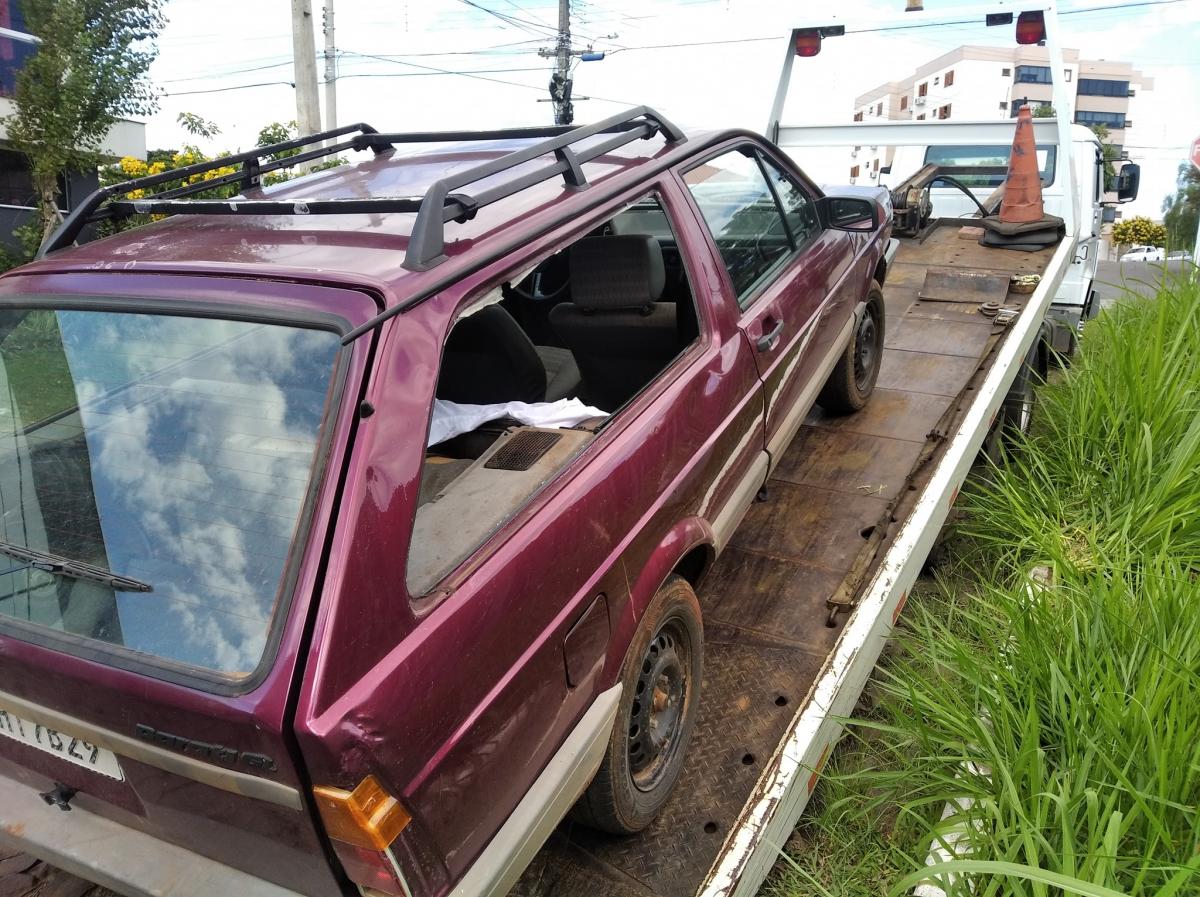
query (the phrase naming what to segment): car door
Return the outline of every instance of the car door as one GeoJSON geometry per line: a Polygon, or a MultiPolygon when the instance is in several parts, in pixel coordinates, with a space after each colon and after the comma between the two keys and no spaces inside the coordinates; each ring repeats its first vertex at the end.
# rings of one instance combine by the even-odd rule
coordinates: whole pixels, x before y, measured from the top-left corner
{"type": "Polygon", "coordinates": [[[769,451],[775,457],[791,439],[821,384],[813,381],[840,344],[837,338],[853,310],[844,282],[853,254],[848,233],[821,227],[816,212],[815,189],[791,175],[753,143],[731,146],[683,172],[683,179],[712,240],[712,247],[723,263],[728,295],[738,306],[740,329],[754,352],[766,399],[766,438],[769,451]]]}

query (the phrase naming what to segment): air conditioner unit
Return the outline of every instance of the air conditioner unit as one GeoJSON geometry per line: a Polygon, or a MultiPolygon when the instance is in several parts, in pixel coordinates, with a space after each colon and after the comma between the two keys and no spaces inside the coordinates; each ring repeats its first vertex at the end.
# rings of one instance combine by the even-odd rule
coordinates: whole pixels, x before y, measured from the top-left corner
{"type": "Polygon", "coordinates": [[[857,148],[853,150],[850,153],[851,158],[857,158],[858,154],[858,150],[857,148]]]}
{"type": "Polygon", "coordinates": [[[921,96],[916,96],[914,99],[914,105],[918,106],[922,106],[926,105],[927,97],[921,96]]]}
{"type": "Polygon", "coordinates": [[[876,171],[870,171],[869,174],[870,179],[874,180],[878,178],[878,172],[876,171]]]}

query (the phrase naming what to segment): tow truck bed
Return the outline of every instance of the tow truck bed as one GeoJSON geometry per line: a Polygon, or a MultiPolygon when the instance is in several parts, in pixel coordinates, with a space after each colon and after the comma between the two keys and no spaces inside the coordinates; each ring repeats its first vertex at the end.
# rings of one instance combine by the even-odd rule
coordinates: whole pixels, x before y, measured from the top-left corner
{"type": "MultiPolygon", "coordinates": [[[[1031,310],[1005,327],[981,313],[980,301],[970,295],[981,274],[1044,274],[1063,253],[993,250],[958,237],[960,222],[935,222],[922,240],[902,240],[884,285],[888,332],[876,393],[862,413],[834,419],[815,408],[770,476],[765,501],[756,502],[700,588],[707,637],[702,708],[682,779],[669,805],[647,830],[631,839],[606,836],[566,820],[538,855],[512,892],[521,897],[691,897],[696,894],[753,893],[795,819],[788,821],[779,839],[764,835],[762,812],[792,802],[788,814],[798,817],[837,733],[834,709],[816,706],[818,679],[845,677],[850,667],[836,662],[845,652],[866,662],[864,681],[907,594],[895,576],[889,584],[894,614],[884,603],[837,616],[837,626],[829,627],[830,602],[848,611],[879,577],[880,568],[928,494],[931,480],[958,435],[977,437],[968,464],[987,429],[967,420],[973,408],[990,424],[1011,379],[1024,352],[998,352],[1007,332],[1044,315],[1049,277],[1034,295],[1008,294],[1003,304],[1031,310]],[[920,295],[928,271],[940,268],[968,278],[949,301],[926,301],[920,295]],[[784,794],[770,796],[786,761],[808,766],[784,794]],[[1011,368],[998,396],[982,387],[1001,354],[1011,368]],[[821,721],[809,743],[797,739],[805,714],[821,721]],[[846,644],[864,631],[871,632],[871,644],[846,644]],[[792,755],[797,747],[806,755],[819,748],[814,760],[792,755]]],[[[924,540],[909,552],[920,567],[952,496],[924,540]]]]}
{"type": "MultiPolygon", "coordinates": [[[[902,240],[885,284],[888,334],[877,390],[869,406],[857,415],[831,419],[815,409],[769,478],[766,500],[753,505],[728,547],[704,581],[700,595],[706,619],[706,661],[701,714],[680,784],[666,809],[649,829],[632,839],[604,836],[566,820],[536,857],[511,893],[520,897],[746,897],[758,888],[805,804],[840,728],[836,718],[849,714],[968,467],[1036,331],[1069,258],[1066,245],[1034,253],[988,250],[958,236],[958,222],[931,227],[923,241],[902,240]],[[1006,304],[1029,309],[1005,328],[980,313],[979,301],[924,301],[919,294],[931,267],[974,274],[1042,273],[1043,284],[1032,296],[1007,295],[1006,304]],[[834,628],[827,626],[831,600],[844,608],[834,628]]],[[[83,882],[28,858],[24,862],[0,852],[0,893],[24,897],[34,894],[96,894],[83,882]]]]}

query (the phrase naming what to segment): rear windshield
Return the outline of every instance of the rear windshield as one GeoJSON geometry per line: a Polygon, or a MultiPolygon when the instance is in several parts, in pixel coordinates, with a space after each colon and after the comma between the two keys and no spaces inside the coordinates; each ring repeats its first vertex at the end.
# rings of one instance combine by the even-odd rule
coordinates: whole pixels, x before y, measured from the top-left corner
{"type": "MultiPolygon", "coordinates": [[[[1012,148],[1008,145],[976,145],[972,146],[929,146],[926,151],[925,164],[937,163],[946,174],[950,174],[969,187],[996,188],[1005,182],[1012,148]]],[[[1049,186],[1054,182],[1057,146],[1038,146],[1036,151],[1039,169],[1043,186],[1049,186]]]]}
{"type": "Polygon", "coordinates": [[[117,312],[9,308],[0,310],[0,623],[9,618],[236,679],[252,674],[264,653],[286,565],[308,490],[339,343],[335,333],[276,324],[117,312]],[[75,564],[66,576],[40,555],[75,564]],[[95,575],[98,569],[124,578],[115,584],[95,575]],[[91,575],[78,575],[78,564],[90,565],[91,575]]]}

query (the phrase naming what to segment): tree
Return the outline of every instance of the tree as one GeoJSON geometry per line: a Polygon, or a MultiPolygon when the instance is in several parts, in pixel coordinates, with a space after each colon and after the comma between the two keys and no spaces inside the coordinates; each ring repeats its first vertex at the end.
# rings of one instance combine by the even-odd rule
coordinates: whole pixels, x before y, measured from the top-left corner
{"type": "Polygon", "coordinates": [[[1119,160],[1120,154],[1116,147],[1109,142],[1110,135],[1108,127],[1101,123],[1090,126],[1093,132],[1101,142],[1104,167],[1105,183],[1104,187],[1106,191],[1113,189],[1116,174],[1113,162],[1119,160]]]}
{"type": "Polygon", "coordinates": [[[1033,118],[1052,118],[1056,116],[1056,111],[1052,106],[1046,103],[1041,103],[1034,107],[1031,114],[1033,118]]]}
{"type": "Polygon", "coordinates": [[[161,10],[164,0],[21,0],[27,29],[42,41],[17,77],[14,96],[17,112],[7,120],[9,142],[29,159],[42,236],[47,236],[61,220],[58,208],[59,176],[65,171],[95,167],[102,141],[118,118],[148,115],[157,109],[157,95],[148,77],[148,69],[158,52],[152,41],[165,22],[161,10]]]}
{"type": "Polygon", "coordinates": [[[1167,237],[1167,230],[1164,225],[1156,223],[1144,216],[1139,216],[1119,221],[1113,227],[1112,235],[1117,244],[1122,245],[1129,244],[1151,246],[1165,246],[1167,237]]]}
{"type": "Polygon", "coordinates": [[[1163,205],[1164,219],[1168,243],[1172,248],[1191,249],[1196,238],[1198,223],[1200,219],[1200,171],[1189,162],[1184,162],[1179,167],[1176,193],[1166,198],[1163,205]]]}

